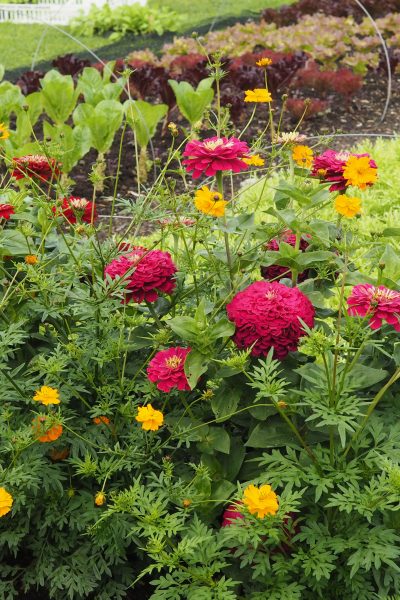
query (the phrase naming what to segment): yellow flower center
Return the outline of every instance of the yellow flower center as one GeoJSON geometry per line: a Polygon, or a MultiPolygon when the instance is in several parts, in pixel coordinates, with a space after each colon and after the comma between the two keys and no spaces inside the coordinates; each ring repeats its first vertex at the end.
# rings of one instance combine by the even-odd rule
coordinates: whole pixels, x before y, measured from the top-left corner
{"type": "Polygon", "coordinates": [[[182,358],[176,355],[173,356],[166,359],[165,363],[168,367],[169,368],[174,369],[178,367],[181,363],[182,362],[182,358]]]}
{"type": "Polygon", "coordinates": [[[220,146],[224,143],[222,139],[220,138],[218,138],[218,139],[214,141],[210,141],[204,142],[204,147],[208,150],[214,150],[220,146]]]}

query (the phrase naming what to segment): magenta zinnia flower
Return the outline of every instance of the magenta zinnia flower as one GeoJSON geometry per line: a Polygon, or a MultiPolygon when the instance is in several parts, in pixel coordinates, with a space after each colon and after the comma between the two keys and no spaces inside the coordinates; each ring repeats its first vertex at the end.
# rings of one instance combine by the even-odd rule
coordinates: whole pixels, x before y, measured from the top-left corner
{"type": "Polygon", "coordinates": [[[354,287],[348,299],[349,308],[348,312],[350,316],[370,317],[369,324],[373,330],[379,329],[382,325],[384,321],[393,326],[396,331],[400,331],[400,292],[386,288],[385,286],[376,287],[370,284],[361,284],[354,287]]]}
{"type": "MultiPolygon", "coordinates": [[[[291,273],[289,268],[284,266],[272,264],[268,266],[261,266],[261,274],[264,279],[269,280],[274,280],[276,281],[284,277],[290,277],[291,273]]],[[[271,240],[264,246],[267,251],[279,251],[279,246],[280,242],[285,242],[295,248],[296,242],[296,235],[290,230],[288,230],[283,232],[279,238],[275,238],[271,240]]],[[[299,251],[304,252],[309,247],[309,243],[303,238],[300,241],[299,251]]],[[[298,281],[300,282],[305,280],[308,276],[308,269],[298,275],[298,281]]]]}
{"type": "Polygon", "coordinates": [[[15,211],[14,207],[10,204],[0,204],[0,219],[3,218],[7,220],[11,217],[11,215],[15,213],[15,211]]]}
{"type": "Polygon", "coordinates": [[[190,391],[190,387],[184,371],[184,364],[187,356],[191,349],[180,347],[175,347],[165,350],[159,351],[149,363],[147,369],[148,379],[152,382],[157,384],[157,388],[164,392],[169,392],[173,389],[177,389],[181,391],[190,391]]]}
{"type": "Polygon", "coordinates": [[[156,301],[160,293],[170,294],[175,288],[176,283],[174,277],[177,269],[171,258],[170,253],[157,250],[148,250],[142,247],[132,247],[128,253],[125,253],[106,266],[104,274],[114,280],[117,276],[124,279],[127,284],[125,290],[125,302],[132,300],[139,302],[145,301],[152,302],[156,301]]]}
{"type": "MultiPolygon", "coordinates": [[[[323,180],[332,183],[329,189],[331,191],[341,191],[345,190],[348,183],[343,174],[344,169],[348,160],[352,156],[360,157],[371,156],[367,153],[361,154],[354,154],[346,151],[342,152],[337,152],[333,150],[327,150],[320,155],[315,156],[313,162],[313,167],[311,175],[318,177],[323,180]]],[[[370,166],[376,169],[377,167],[376,162],[372,159],[370,159],[370,166]]]]}
{"type": "Polygon", "coordinates": [[[289,351],[296,351],[300,337],[306,335],[300,320],[301,318],[309,328],[314,327],[314,308],[308,298],[297,288],[289,288],[280,283],[263,281],[257,281],[238,293],[227,307],[228,318],[235,323],[236,329],[233,339],[239,348],[252,348],[252,356],[267,355],[270,349],[274,348],[274,356],[279,359],[285,358],[289,351]]]}
{"type": "Polygon", "coordinates": [[[39,179],[41,181],[46,181],[54,177],[56,177],[61,173],[60,168],[60,164],[53,158],[48,159],[46,156],[38,155],[27,155],[20,157],[13,157],[12,162],[13,170],[11,175],[18,180],[26,177],[39,179]]]}
{"type": "Polygon", "coordinates": [[[229,526],[237,519],[244,519],[244,515],[239,511],[235,505],[230,505],[223,513],[221,527],[224,527],[229,526]]]}
{"type": "Polygon", "coordinates": [[[249,148],[247,144],[234,137],[230,138],[211,137],[201,141],[195,140],[188,142],[183,153],[186,158],[183,162],[188,172],[193,172],[193,178],[199,178],[203,173],[207,176],[213,176],[220,171],[232,171],[237,173],[248,169],[248,165],[241,159],[248,157],[249,153],[249,148]]]}

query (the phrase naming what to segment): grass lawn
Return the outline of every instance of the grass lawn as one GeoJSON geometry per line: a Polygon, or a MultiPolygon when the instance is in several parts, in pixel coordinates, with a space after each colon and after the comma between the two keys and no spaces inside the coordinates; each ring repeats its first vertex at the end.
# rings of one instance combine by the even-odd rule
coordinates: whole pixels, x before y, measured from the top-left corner
{"type": "Polygon", "coordinates": [[[147,0],[150,7],[158,6],[169,7],[183,16],[182,30],[187,30],[199,24],[211,21],[212,19],[225,18],[231,16],[238,16],[251,13],[257,13],[266,8],[275,8],[285,4],[291,4],[296,0],[147,0]]]}
{"type": "MultiPolygon", "coordinates": [[[[32,62],[35,56],[35,63],[46,60],[50,60],[61,54],[82,52],[84,49],[80,44],[53,28],[40,24],[26,24],[0,23],[0,61],[5,67],[7,71],[21,66],[25,66],[30,69],[32,62]]],[[[98,36],[87,38],[82,38],[82,42],[91,49],[99,48],[110,43],[107,38],[98,36]]],[[[67,27],[63,28],[68,31],[67,27]]]]}
{"type": "MultiPolygon", "coordinates": [[[[60,55],[70,52],[77,53],[85,50],[81,45],[61,32],[47,26],[39,24],[30,25],[7,23],[0,23],[0,62],[8,70],[25,67],[30,69],[34,57],[36,64],[42,61],[48,61],[60,55]]],[[[267,7],[274,7],[292,2],[293,0],[176,0],[149,0],[149,6],[169,6],[183,16],[181,31],[187,31],[219,17],[223,18],[257,12],[267,7]]],[[[95,36],[80,39],[89,49],[95,50],[110,44],[108,37],[95,36]]],[[[68,33],[68,27],[61,28],[68,33]]]]}

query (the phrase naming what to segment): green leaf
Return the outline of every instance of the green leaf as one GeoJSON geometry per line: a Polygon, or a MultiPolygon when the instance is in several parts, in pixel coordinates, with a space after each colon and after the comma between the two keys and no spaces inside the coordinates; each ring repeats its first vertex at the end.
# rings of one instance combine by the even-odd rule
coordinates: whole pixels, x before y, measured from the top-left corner
{"type": "Polygon", "coordinates": [[[215,394],[211,400],[211,407],[218,422],[226,421],[236,410],[240,400],[240,394],[239,390],[233,388],[224,382],[215,394]]]}
{"type": "Polygon", "coordinates": [[[61,75],[58,71],[50,70],[41,81],[43,106],[48,116],[58,125],[65,123],[72,113],[75,107],[79,93],[75,89],[72,77],[68,75],[61,75]]]}
{"type": "Polygon", "coordinates": [[[21,255],[25,255],[29,254],[29,248],[25,238],[21,232],[17,230],[8,229],[1,231],[0,236],[0,251],[1,255],[8,255],[12,256],[21,255]]]}
{"type": "Polygon", "coordinates": [[[221,338],[230,337],[234,334],[235,330],[235,325],[230,321],[224,317],[212,326],[209,333],[211,339],[216,339],[221,338]]]}
{"type": "Polygon", "coordinates": [[[127,100],[124,105],[124,108],[127,122],[134,131],[136,135],[137,141],[141,148],[145,148],[148,144],[155,134],[158,123],[164,118],[168,111],[168,106],[165,104],[160,104],[154,105],[144,101],[140,100],[135,101],[127,100]]]}
{"type": "Polygon", "coordinates": [[[184,368],[185,372],[190,388],[194,389],[200,377],[203,373],[207,371],[208,365],[208,358],[196,350],[192,350],[187,356],[185,362],[184,368]]]}
{"type": "Polygon", "coordinates": [[[226,430],[220,427],[208,427],[203,433],[202,437],[200,441],[197,445],[200,451],[203,452],[212,454],[214,450],[222,453],[229,454],[230,450],[230,439],[229,435],[226,430]]]}
{"type": "Polygon", "coordinates": [[[178,107],[183,116],[187,119],[192,126],[201,121],[205,111],[212,101],[215,93],[211,87],[212,83],[212,78],[208,78],[200,82],[196,90],[187,82],[180,82],[169,80],[169,82],[174,92],[177,102],[178,107]]]}
{"type": "Polygon", "coordinates": [[[367,366],[361,364],[357,364],[351,371],[346,378],[347,383],[355,389],[361,390],[372,386],[386,378],[388,376],[388,372],[383,369],[378,369],[367,366]]]}
{"type": "Polygon", "coordinates": [[[195,319],[191,317],[187,316],[179,316],[169,320],[168,323],[169,327],[182,339],[184,340],[196,342],[200,333],[195,319]]]}
{"type": "Polygon", "coordinates": [[[91,138],[91,145],[100,153],[105,153],[110,149],[116,133],[121,125],[123,117],[123,108],[119,101],[113,100],[103,100],[94,107],[90,104],[80,104],[74,112],[73,117],[75,125],[79,125],[83,128],[87,127],[89,129],[91,138]]]}
{"type": "Polygon", "coordinates": [[[296,260],[297,264],[301,266],[301,267],[305,267],[310,265],[316,262],[322,262],[332,260],[332,253],[327,251],[315,251],[311,252],[304,252],[299,255],[296,260]]]}
{"type": "Polygon", "coordinates": [[[270,448],[288,446],[298,447],[297,441],[294,435],[285,423],[270,424],[268,423],[260,423],[255,426],[250,435],[250,436],[245,445],[254,448],[270,448]]]}

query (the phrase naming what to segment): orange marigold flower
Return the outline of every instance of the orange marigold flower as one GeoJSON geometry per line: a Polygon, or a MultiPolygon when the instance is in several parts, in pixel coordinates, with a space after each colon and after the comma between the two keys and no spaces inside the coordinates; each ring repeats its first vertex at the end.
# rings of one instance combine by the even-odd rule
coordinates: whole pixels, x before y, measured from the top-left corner
{"type": "Polygon", "coordinates": [[[45,443],[56,441],[62,434],[63,428],[61,424],[57,424],[47,427],[46,424],[49,420],[47,416],[39,416],[32,421],[33,427],[33,432],[38,441],[45,443]]]}
{"type": "Polygon", "coordinates": [[[369,156],[350,156],[345,165],[343,172],[343,177],[347,180],[345,185],[350,185],[358,187],[360,189],[366,189],[367,186],[375,183],[377,179],[377,168],[371,166],[371,160],[369,156]]]}
{"type": "Polygon", "coordinates": [[[60,403],[60,399],[58,390],[49,386],[42,386],[40,389],[36,391],[34,397],[33,395],[33,400],[40,402],[45,405],[58,404],[60,403]]]}
{"type": "Polygon", "coordinates": [[[105,493],[103,491],[99,491],[95,496],[95,500],[94,501],[97,506],[101,506],[105,503],[106,497],[105,493]]]}
{"type": "Polygon", "coordinates": [[[9,138],[10,136],[10,132],[8,128],[4,123],[0,123],[0,140],[4,140],[9,138]]]}
{"type": "Polygon", "coordinates": [[[0,486],[0,517],[1,517],[5,515],[10,511],[13,504],[13,498],[11,494],[4,488],[0,486]]]}
{"type": "Polygon", "coordinates": [[[243,502],[251,514],[256,514],[258,518],[263,518],[267,515],[275,515],[279,507],[278,499],[276,494],[272,489],[270,485],[265,484],[258,487],[252,484],[244,489],[243,502]]]}
{"type": "Polygon", "coordinates": [[[260,157],[260,155],[256,154],[242,159],[247,165],[252,166],[262,166],[265,164],[265,160],[260,157]]]}
{"type": "Polygon", "coordinates": [[[35,255],[28,255],[26,256],[25,257],[25,263],[27,264],[34,265],[38,263],[39,261],[38,257],[35,255]]]}
{"type": "Polygon", "coordinates": [[[252,103],[268,103],[272,102],[272,97],[269,91],[265,88],[259,88],[252,90],[245,90],[245,97],[244,101],[252,103]]]}
{"type": "Polygon", "coordinates": [[[347,218],[352,218],[361,212],[361,199],[357,197],[350,197],[346,195],[340,195],[335,198],[334,205],[335,209],[339,214],[344,216],[347,218]]]}
{"type": "Polygon", "coordinates": [[[256,60],[256,65],[260,67],[264,67],[269,66],[273,63],[272,59],[265,57],[264,57],[257,61],[256,60]]]}
{"type": "Polygon", "coordinates": [[[313,161],[313,152],[311,148],[307,146],[303,145],[295,145],[292,151],[292,157],[295,162],[301,167],[306,168],[311,168],[313,161]]]}
{"type": "Polygon", "coordinates": [[[154,409],[151,404],[145,405],[147,406],[138,407],[138,413],[135,419],[140,423],[142,423],[142,429],[148,431],[156,431],[162,426],[164,418],[162,412],[154,409]]]}
{"type": "Polygon", "coordinates": [[[197,209],[205,214],[212,216],[219,217],[223,216],[225,212],[225,208],[228,202],[224,200],[221,193],[210,190],[207,186],[203,186],[201,189],[196,191],[195,198],[194,202],[197,209]]]}
{"type": "Polygon", "coordinates": [[[106,416],[100,416],[98,417],[94,417],[93,419],[93,423],[97,425],[99,425],[102,423],[106,425],[110,424],[110,419],[106,416]]]}

